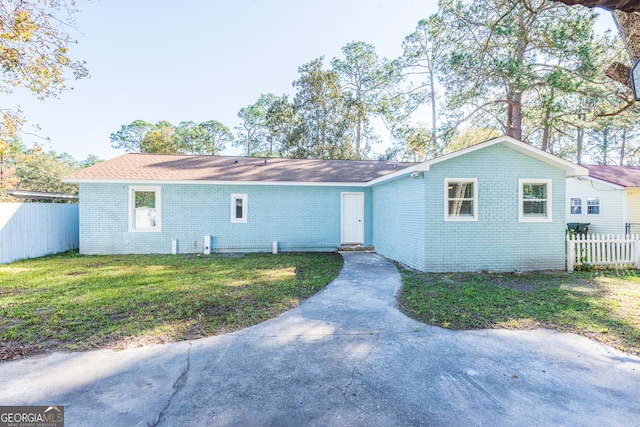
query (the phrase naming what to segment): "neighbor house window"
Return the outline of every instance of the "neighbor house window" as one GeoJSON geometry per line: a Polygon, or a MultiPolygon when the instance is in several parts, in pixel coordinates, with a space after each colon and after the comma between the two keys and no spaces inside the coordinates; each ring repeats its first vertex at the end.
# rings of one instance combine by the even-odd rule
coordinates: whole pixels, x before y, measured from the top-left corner
{"type": "Polygon", "coordinates": [[[595,196],[579,197],[575,196],[570,198],[569,213],[571,215],[600,215],[600,196],[595,196]]]}
{"type": "Polygon", "coordinates": [[[444,184],[444,190],[445,198],[444,203],[445,207],[444,216],[445,221],[476,221],[478,216],[478,192],[477,178],[446,178],[444,184]]]}
{"type": "Polygon", "coordinates": [[[545,179],[519,179],[519,221],[524,222],[549,222],[553,219],[551,213],[552,201],[551,180],[545,179]]]}
{"type": "Polygon", "coordinates": [[[578,197],[578,198],[572,197],[574,198],[570,198],[570,214],[573,215],[581,215],[582,213],[582,199],[578,197]]]}
{"type": "Polygon", "coordinates": [[[589,215],[599,215],[600,213],[600,201],[599,197],[587,197],[586,199],[587,213],[589,215]]]}
{"type": "Polygon", "coordinates": [[[231,223],[246,223],[247,219],[248,199],[247,194],[231,194],[231,223]]]}
{"type": "Polygon", "coordinates": [[[129,232],[157,232],[161,231],[161,191],[159,186],[129,186],[129,232]]]}

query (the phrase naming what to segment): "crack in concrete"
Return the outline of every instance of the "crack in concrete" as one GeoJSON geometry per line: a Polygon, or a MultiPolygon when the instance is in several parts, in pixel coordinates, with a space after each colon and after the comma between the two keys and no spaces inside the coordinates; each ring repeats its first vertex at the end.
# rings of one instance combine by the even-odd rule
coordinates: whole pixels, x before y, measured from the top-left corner
{"type": "MultiPolygon", "coordinates": [[[[362,366],[372,353],[376,346],[381,334],[377,333],[375,339],[372,344],[370,349],[366,355],[357,363],[355,365],[352,370],[351,374],[351,378],[348,384],[347,384],[342,392],[344,398],[349,404],[354,404],[354,402],[350,400],[348,395],[349,389],[353,383],[355,379],[358,370],[360,366],[362,366]]],[[[355,396],[355,394],[352,395],[355,396]]]]}
{"type": "Polygon", "coordinates": [[[186,359],[186,366],[181,373],[172,386],[173,392],[169,398],[166,405],[159,414],[156,422],[149,425],[152,427],[159,426],[169,409],[171,405],[172,401],[179,391],[183,389],[187,382],[190,368],[190,354],[192,347],[192,342],[189,342],[189,348],[187,352],[186,359]]]}

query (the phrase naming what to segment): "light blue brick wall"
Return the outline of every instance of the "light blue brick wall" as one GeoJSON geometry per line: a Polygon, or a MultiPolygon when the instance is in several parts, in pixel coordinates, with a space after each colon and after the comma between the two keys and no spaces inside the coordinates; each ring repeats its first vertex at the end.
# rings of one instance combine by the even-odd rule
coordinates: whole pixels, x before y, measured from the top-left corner
{"type": "Polygon", "coordinates": [[[365,192],[365,244],[372,244],[372,205],[371,190],[358,187],[205,185],[169,184],[161,186],[162,232],[128,232],[128,184],[80,184],[80,225],[81,229],[80,250],[83,254],[158,253],[171,253],[172,239],[177,238],[179,253],[203,253],[203,236],[211,234],[214,251],[271,251],[273,241],[279,241],[279,250],[321,250],[334,249],[340,245],[340,214],[341,192],[365,192]],[[230,223],[230,194],[248,194],[248,223],[230,223]]]}
{"type": "Polygon", "coordinates": [[[405,176],[393,181],[384,183],[373,187],[373,225],[373,242],[378,253],[417,269],[425,270],[425,226],[428,222],[427,217],[428,211],[425,207],[425,185],[423,179],[414,179],[409,176],[405,176]]]}
{"type": "Polygon", "coordinates": [[[179,253],[202,253],[204,235],[212,235],[214,251],[270,251],[272,241],[278,241],[280,250],[328,250],[340,245],[340,214],[341,192],[363,192],[365,201],[365,244],[374,245],[378,253],[423,271],[502,271],[552,269],[565,269],[565,172],[501,145],[494,145],[435,165],[418,180],[407,176],[371,187],[202,185],[172,184],[162,185],[162,231],[157,233],[128,232],[128,184],[80,184],[80,249],[83,254],[170,253],[172,239],[179,239],[179,253]],[[519,223],[518,218],[518,178],[552,179],[553,223],[519,223]],[[478,222],[458,222],[444,221],[444,178],[478,178],[478,222]],[[236,224],[230,222],[230,194],[248,194],[248,222],[236,224]]]}
{"type": "Polygon", "coordinates": [[[426,175],[427,204],[433,213],[427,225],[426,266],[429,271],[473,271],[488,270],[501,271],[553,269],[565,269],[565,213],[564,209],[565,191],[565,172],[501,145],[494,145],[435,165],[426,175]],[[461,178],[478,178],[478,222],[458,222],[444,221],[444,177],[461,178]],[[518,178],[537,179],[552,179],[552,222],[521,223],[518,219],[518,178]]]}
{"type": "Polygon", "coordinates": [[[501,145],[494,145],[483,149],[436,164],[419,181],[408,177],[374,187],[374,243],[379,253],[417,269],[436,272],[459,271],[520,271],[565,268],[565,172],[501,145]],[[518,178],[552,179],[552,223],[520,223],[518,219],[518,178]],[[478,178],[478,222],[460,222],[444,221],[444,178],[478,178]]]}

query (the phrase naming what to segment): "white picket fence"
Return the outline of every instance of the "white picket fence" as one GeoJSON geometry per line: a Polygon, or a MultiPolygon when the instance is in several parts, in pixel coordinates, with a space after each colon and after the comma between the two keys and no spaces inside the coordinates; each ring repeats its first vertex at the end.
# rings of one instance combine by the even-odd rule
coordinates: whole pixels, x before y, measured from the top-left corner
{"type": "Polygon", "coordinates": [[[39,257],[45,255],[79,248],[79,217],[78,204],[38,203],[0,203],[0,263],[8,263],[18,259],[39,257]]]}
{"type": "Polygon", "coordinates": [[[630,266],[637,269],[640,268],[640,235],[629,235],[623,236],[619,235],[589,234],[584,235],[567,235],[567,271],[573,271],[575,266],[583,265],[602,266],[630,266]]]}

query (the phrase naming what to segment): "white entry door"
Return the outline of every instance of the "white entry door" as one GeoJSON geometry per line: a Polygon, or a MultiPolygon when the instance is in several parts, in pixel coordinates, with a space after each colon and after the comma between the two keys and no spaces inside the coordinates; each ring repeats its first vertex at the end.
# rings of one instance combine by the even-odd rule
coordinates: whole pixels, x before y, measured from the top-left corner
{"type": "Polygon", "coordinates": [[[343,192],[341,195],[341,239],[343,244],[360,244],[364,243],[364,193],[360,192],[343,192]]]}

